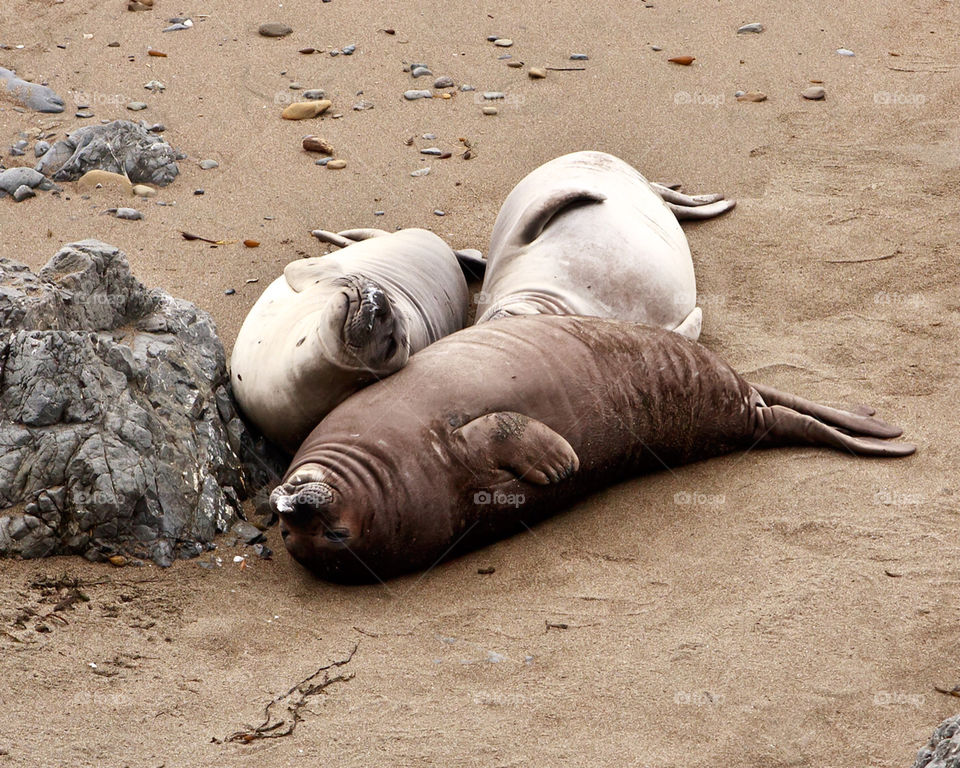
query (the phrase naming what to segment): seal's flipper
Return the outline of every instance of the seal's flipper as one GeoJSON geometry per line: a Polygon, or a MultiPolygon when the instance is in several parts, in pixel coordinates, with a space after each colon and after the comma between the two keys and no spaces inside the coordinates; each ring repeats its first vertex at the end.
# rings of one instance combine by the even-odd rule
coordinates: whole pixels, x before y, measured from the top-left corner
{"type": "MultiPolygon", "coordinates": [[[[903,442],[890,442],[871,436],[854,436],[805,414],[781,405],[758,407],[756,442],[762,445],[794,445],[803,444],[827,446],[861,455],[888,457],[901,457],[913,454],[916,449],[915,445],[903,442]]],[[[869,431],[859,433],[869,435],[869,431]]]]}
{"type": "Polygon", "coordinates": [[[878,418],[872,418],[876,411],[868,406],[860,406],[853,411],[846,411],[827,406],[763,385],[751,384],[768,406],[779,405],[789,408],[799,413],[808,415],[828,425],[836,427],[854,435],[867,436],[887,439],[899,437],[903,430],[878,418]]]}
{"type": "Polygon", "coordinates": [[[516,228],[516,238],[521,243],[530,243],[538,237],[553,218],[569,208],[580,205],[604,202],[607,198],[605,194],[598,191],[585,188],[581,185],[571,188],[556,190],[548,196],[527,207],[523,212],[516,228]]]}
{"type": "Polygon", "coordinates": [[[678,205],[664,200],[665,203],[680,221],[689,220],[703,220],[713,218],[722,214],[730,210],[736,206],[736,200],[722,200],[706,204],[700,204],[693,206],[678,205]]]}
{"type": "Polygon", "coordinates": [[[497,475],[506,470],[522,480],[541,485],[559,482],[574,474],[579,468],[579,459],[575,451],[564,438],[544,423],[515,412],[502,411],[486,414],[469,422],[454,432],[466,462],[481,474],[497,475]]]}
{"type": "Polygon", "coordinates": [[[687,207],[699,206],[717,202],[725,198],[722,194],[712,194],[688,195],[678,191],[676,187],[650,182],[651,186],[654,190],[664,201],[687,207]]]}
{"type": "Polygon", "coordinates": [[[487,262],[479,250],[473,249],[462,249],[454,251],[462,270],[467,280],[482,280],[484,276],[487,262]]]}
{"type": "Polygon", "coordinates": [[[342,231],[337,234],[340,236],[356,242],[372,238],[391,234],[385,230],[374,228],[356,228],[342,231]]]}
{"type": "Polygon", "coordinates": [[[699,307],[695,307],[687,316],[673,331],[678,334],[693,341],[698,341],[702,327],[702,311],[699,307]]]}
{"type": "Polygon", "coordinates": [[[345,248],[356,242],[340,234],[318,229],[310,231],[312,235],[322,242],[334,245],[340,248],[345,248]]]}

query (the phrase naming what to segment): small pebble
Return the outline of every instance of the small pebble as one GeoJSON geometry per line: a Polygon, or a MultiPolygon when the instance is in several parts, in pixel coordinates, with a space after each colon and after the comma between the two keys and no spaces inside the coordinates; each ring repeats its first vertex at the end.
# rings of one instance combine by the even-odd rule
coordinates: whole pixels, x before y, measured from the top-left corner
{"type": "Polygon", "coordinates": [[[215,169],[219,167],[219,163],[212,159],[206,159],[201,161],[199,165],[202,170],[208,170],[215,169]]]}
{"type": "Polygon", "coordinates": [[[471,85],[463,84],[465,85],[461,85],[459,90],[462,92],[466,92],[475,91],[475,87],[471,85]]]}
{"type": "Polygon", "coordinates": [[[542,79],[547,77],[547,70],[543,68],[537,67],[531,67],[528,71],[528,76],[532,79],[542,79]]]}
{"type": "Polygon", "coordinates": [[[569,59],[577,61],[588,60],[589,58],[588,54],[579,53],[575,53],[570,55],[569,59]]]}
{"type": "Polygon", "coordinates": [[[9,151],[9,155],[14,156],[24,156],[25,152],[23,149],[16,146],[12,146],[9,151]]]}
{"type": "Polygon", "coordinates": [[[143,214],[139,211],[132,208],[122,207],[120,208],[109,209],[104,213],[109,213],[120,219],[131,220],[139,220],[143,219],[143,214]]]}
{"type": "Polygon", "coordinates": [[[324,89],[311,89],[303,92],[302,95],[306,100],[316,101],[325,99],[326,95],[324,89]]]}
{"type": "Polygon", "coordinates": [[[50,146],[49,142],[45,141],[39,141],[34,147],[34,152],[36,157],[40,157],[44,154],[49,150],[50,146]]]}
{"type": "Polygon", "coordinates": [[[438,89],[449,88],[454,87],[454,82],[451,76],[442,76],[437,78],[434,82],[434,88],[438,89]]]}
{"type": "Polygon", "coordinates": [[[374,108],[374,103],[370,101],[366,100],[361,100],[353,105],[352,109],[355,111],[362,111],[372,109],[374,108]]]}
{"type": "Polygon", "coordinates": [[[383,210],[379,211],[374,211],[374,216],[381,216],[385,215],[385,211],[381,211],[383,210]]]}
{"type": "Polygon", "coordinates": [[[421,135],[422,139],[431,141],[436,139],[437,135],[433,133],[425,133],[421,135]]]}
{"type": "Polygon", "coordinates": [[[437,216],[445,216],[445,212],[440,209],[436,209],[432,212],[437,216]]]}
{"type": "Polygon", "coordinates": [[[426,166],[411,172],[410,175],[412,177],[420,177],[425,176],[429,174],[431,170],[429,166],[426,166]]]}
{"type": "Polygon", "coordinates": [[[812,86],[805,89],[801,92],[801,96],[805,99],[812,100],[823,100],[825,97],[825,89],[821,86],[812,86]]]}
{"type": "Polygon", "coordinates": [[[233,295],[236,293],[235,289],[229,288],[231,289],[225,289],[224,294],[228,296],[233,295]]]}
{"type": "Polygon", "coordinates": [[[837,54],[844,56],[851,57],[855,56],[855,53],[851,50],[844,48],[840,48],[836,50],[837,54]]]}
{"type": "Polygon", "coordinates": [[[116,48],[120,47],[120,45],[119,41],[112,41],[110,44],[109,42],[107,47],[116,48]]]}
{"type": "Polygon", "coordinates": [[[134,101],[135,102],[129,102],[126,106],[127,109],[131,111],[140,111],[148,108],[147,103],[134,101]]]}
{"type": "Polygon", "coordinates": [[[281,113],[282,118],[288,120],[298,120],[314,118],[320,115],[332,105],[331,101],[325,99],[316,101],[296,102],[288,105],[281,113]]]}
{"type": "Polygon", "coordinates": [[[505,92],[483,92],[483,98],[487,100],[496,100],[505,98],[505,92]]]}
{"type": "Polygon", "coordinates": [[[342,169],[346,167],[346,161],[341,159],[333,160],[327,163],[326,168],[333,170],[337,170],[342,169]]]}
{"type": "Polygon", "coordinates": [[[482,113],[485,115],[494,115],[498,114],[498,109],[494,106],[486,106],[482,108],[482,113]]]}
{"type": "Polygon", "coordinates": [[[651,45],[651,50],[658,52],[663,50],[664,49],[660,46],[655,45],[651,45]]]}
{"type": "Polygon", "coordinates": [[[319,152],[332,155],[333,153],[333,147],[326,141],[319,136],[309,135],[303,138],[302,145],[304,150],[314,152],[319,152]]]}
{"type": "Polygon", "coordinates": [[[356,49],[356,44],[350,44],[343,47],[342,50],[343,55],[348,56],[352,55],[356,49]]]}
{"type": "Polygon", "coordinates": [[[193,194],[196,196],[201,196],[205,194],[205,190],[202,188],[198,188],[194,190],[193,194]]]}
{"type": "Polygon", "coordinates": [[[333,159],[330,157],[324,157],[326,158],[322,158],[315,161],[315,164],[319,166],[325,166],[333,159]]]}
{"type": "Polygon", "coordinates": [[[758,22],[753,23],[749,23],[742,26],[737,29],[737,34],[754,33],[758,34],[763,32],[764,28],[762,24],[758,22]]]}
{"type": "Polygon", "coordinates": [[[277,22],[269,22],[260,25],[258,31],[261,36],[268,37],[283,37],[292,33],[292,28],[285,24],[277,22]]]}
{"type": "Polygon", "coordinates": [[[192,20],[188,19],[182,22],[178,22],[167,27],[162,30],[162,32],[167,32],[178,31],[192,28],[193,24],[192,20]]]}
{"type": "Polygon", "coordinates": [[[513,40],[508,38],[499,38],[493,41],[495,46],[502,47],[511,47],[513,44],[513,40]]]}
{"type": "Polygon", "coordinates": [[[149,56],[158,57],[169,57],[166,53],[148,47],[147,53],[149,56]]]}
{"type": "Polygon", "coordinates": [[[442,154],[442,150],[438,148],[434,147],[422,149],[420,151],[421,154],[428,155],[438,156],[442,154]]]}
{"type": "Polygon", "coordinates": [[[13,197],[16,202],[20,202],[28,198],[35,197],[36,193],[30,186],[25,184],[18,187],[13,193],[13,197]]]}
{"type": "Polygon", "coordinates": [[[494,42],[499,39],[500,39],[500,35],[488,35],[485,39],[489,42],[494,42]]]}
{"type": "Polygon", "coordinates": [[[411,69],[411,74],[413,78],[418,78],[422,76],[432,76],[433,72],[428,68],[424,66],[416,66],[411,69]]]}
{"type": "Polygon", "coordinates": [[[312,54],[316,52],[316,49],[312,47],[307,47],[299,49],[299,53],[304,54],[312,54]]]}
{"type": "Polygon", "coordinates": [[[147,83],[144,86],[145,89],[155,92],[161,92],[165,90],[165,85],[161,82],[157,80],[152,80],[147,83]]]}
{"type": "Polygon", "coordinates": [[[523,61],[513,60],[507,63],[507,66],[511,68],[521,68],[523,65],[523,61]]]}
{"type": "Polygon", "coordinates": [[[339,49],[334,49],[328,52],[331,57],[334,57],[339,56],[341,52],[339,49]]]}
{"type": "Polygon", "coordinates": [[[684,66],[689,66],[695,61],[695,57],[687,55],[683,55],[685,56],[680,56],[669,58],[668,61],[669,62],[684,66]]]}
{"type": "Polygon", "coordinates": [[[133,186],[132,189],[133,194],[139,197],[148,198],[156,197],[157,193],[157,190],[147,185],[139,184],[133,186]]]}
{"type": "Polygon", "coordinates": [[[290,90],[295,90],[295,91],[304,89],[303,88],[303,87],[300,83],[296,82],[292,82],[288,86],[290,90]]]}
{"type": "Polygon", "coordinates": [[[428,99],[432,98],[432,92],[428,90],[409,90],[404,93],[404,98],[408,100],[428,99]]]}
{"type": "Polygon", "coordinates": [[[746,102],[764,102],[767,98],[766,94],[759,92],[745,92],[737,96],[737,101],[746,102]]]}

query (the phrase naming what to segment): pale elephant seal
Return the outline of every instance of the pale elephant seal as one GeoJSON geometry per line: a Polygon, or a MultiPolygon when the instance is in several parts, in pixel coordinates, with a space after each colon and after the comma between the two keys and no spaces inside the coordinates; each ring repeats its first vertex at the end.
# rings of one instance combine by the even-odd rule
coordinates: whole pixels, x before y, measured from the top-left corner
{"type": "Polygon", "coordinates": [[[292,453],[326,413],[358,389],[403,367],[411,354],[464,326],[469,302],[467,284],[454,253],[439,236],[423,229],[409,229],[356,242],[338,253],[291,262],[255,303],[240,329],[231,357],[231,377],[234,395],[245,415],[272,441],[292,453]]]}
{"type": "Polygon", "coordinates": [[[59,113],[64,111],[64,100],[49,87],[26,81],[18,77],[14,71],[0,67],[0,96],[14,103],[39,112],[50,113],[59,113]]]}
{"type": "Polygon", "coordinates": [[[607,317],[666,328],[696,341],[701,331],[702,313],[696,305],[695,275],[689,247],[676,218],[710,218],[736,205],[718,195],[686,196],[663,185],[651,183],[626,162],[606,153],[585,151],[561,156],[537,168],[518,183],[505,200],[496,219],[487,258],[486,274],[478,301],[476,324],[508,315],[543,313],[607,317]]]}
{"type": "Polygon", "coordinates": [[[638,473],[672,467],[735,450],[789,444],[820,445],[863,455],[904,456],[916,450],[911,444],[885,441],[902,431],[873,417],[873,409],[844,412],[744,381],[725,361],[699,344],[666,330],[596,318],[557,316],[509,317],[463,330],[420,351],[398,374],[359,392],[329,414],[307,437],[271,498],[287,548],[296,560],[326,579],[340,581],[382,579],[432,565],[452,553],[497,539],[558,511],[585,494],[638,473]]]}

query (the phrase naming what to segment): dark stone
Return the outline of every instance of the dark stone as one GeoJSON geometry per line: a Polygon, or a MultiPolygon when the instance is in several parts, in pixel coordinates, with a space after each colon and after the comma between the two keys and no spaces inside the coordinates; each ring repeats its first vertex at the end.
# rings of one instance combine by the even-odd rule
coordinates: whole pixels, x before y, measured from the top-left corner
{"type": "Polygon", "coordinates": [[[193,557],[237,521],[240,501],[276,480],[283,467],[261,438],[250,434],[238,416],[230,393],[225,354],[210,316],[189,303],[145,287],[131,275],[126,257],[116,248],[91,239],[63,247],[37,275],[21,264],[0,257],[0,510],[23,504],[25,513],[0,514],[0,555],[19,554],[27,558],[75,552],[97,562],[113,554],[150,558],[167,566],[177,557],[193,557]]]}
{"type": "Polygon", "coordinates": [[[960,714],[943,721],[935,730],[928,744],[920,750],[914,764],[914,768],[960,768],[960,714]]]}

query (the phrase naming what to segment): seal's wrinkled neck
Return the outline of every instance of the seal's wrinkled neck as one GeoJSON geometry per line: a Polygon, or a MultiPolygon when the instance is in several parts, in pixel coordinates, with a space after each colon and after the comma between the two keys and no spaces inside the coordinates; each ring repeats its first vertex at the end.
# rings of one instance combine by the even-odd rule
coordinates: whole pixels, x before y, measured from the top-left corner
{"type": "Polygon", "coordinates": [[[498,299],[494,304],[487,308],[481,317],[477,318],[476,324],[509,316],[542,314],[547,315],[563,315],[584,314],[582,309],[572,306],[569,302],[559,295],[548,291],[527,291],[514,292],[498,299]]]}

